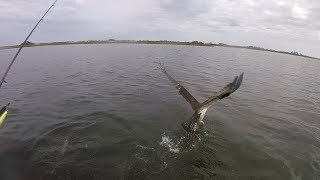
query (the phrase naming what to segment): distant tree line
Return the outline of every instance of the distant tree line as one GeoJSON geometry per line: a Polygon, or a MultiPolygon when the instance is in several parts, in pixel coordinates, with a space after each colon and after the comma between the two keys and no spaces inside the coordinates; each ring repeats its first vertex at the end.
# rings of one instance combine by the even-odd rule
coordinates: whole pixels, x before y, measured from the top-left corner
{"type": "MultiPolygon", "coordinates": [[[[278,53],[288,54],[305,57],[320,60],[319,58],[311,57],[312,56],[307,56],[295,51],[290,52],[273,50],[274,49],[266,49],[261,47],[255,46],[238,46],[221,43],[216,44],[211,42],[207,43],[199,41],[180,41],[160,40],[156,41],[146,40],[118,40],[111,38],[110,38],[106,40],[97,40],[77,41],[53,42],[47,43],[35,43],[27,41],[25,45],[29,47],[34,46],[38,46],[55,45],[76,44],[97,44],[116,43],[120,43],[141,44],[158,44],[179,45],[183,45],[204,46],[221,46],[226,47],[241,48],[257,50],[273,52],[278,53]]],[[[20,45],[8,46],[0,47],[0,49],[5,49],[16,48],[20,46],[21,44],[20,45]]]]}

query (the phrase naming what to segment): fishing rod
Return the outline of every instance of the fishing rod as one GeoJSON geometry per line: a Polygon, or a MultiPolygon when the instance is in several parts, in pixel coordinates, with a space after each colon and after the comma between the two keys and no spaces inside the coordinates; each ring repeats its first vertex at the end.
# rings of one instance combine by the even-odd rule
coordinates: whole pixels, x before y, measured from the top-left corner
{"type": "MultiPolygon", "coordinates": [[[[5,81],[6,82],[5,80],[11,68],[19,54],[22,49],[26,44],[29,38],[40,23],[47,14],[56,3],[59,0],[55,0],[53,3],[44,14],[31,31],[28,35],[26,39],[24,41],[20,46],[18,50],[15,55],[11,61],[4,74],[0,81],[0,89],[5,81]]],[[[8,112],[7,111],[7,107],[8,107],[10,103],[7,104],[7,105],[3,107],[0,111],[0,127],[6,117],[8,112]]]]}

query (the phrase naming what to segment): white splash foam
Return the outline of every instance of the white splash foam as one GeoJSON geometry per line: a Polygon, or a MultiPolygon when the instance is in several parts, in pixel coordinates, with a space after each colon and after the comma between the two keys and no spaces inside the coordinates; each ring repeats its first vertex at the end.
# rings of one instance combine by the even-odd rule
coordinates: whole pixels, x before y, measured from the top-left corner
{"type": "Polygon", "coordinates": [[[61,149],[61,153],[63,156],[65,152],[68,145],[68,141],[69,140],[65,139],[62,150],[61,149]]]}
{"type": "Polygon", "coordinates": [[[162,137],[162,141],[160,143],[161,146],[168,147],[170,152],[179,153],[180,149],[176,146],[178,145],[175,145],[173,141],[171,140],[169,136],[163,135],[162,137]]]}
{"type": "Polygon", "coordinates": [[[151,147],[147,147],[142,145],[136,145],[136,147],[138,147],[142,149],[149,150],[153,150],[155,149],[151,147]]]}

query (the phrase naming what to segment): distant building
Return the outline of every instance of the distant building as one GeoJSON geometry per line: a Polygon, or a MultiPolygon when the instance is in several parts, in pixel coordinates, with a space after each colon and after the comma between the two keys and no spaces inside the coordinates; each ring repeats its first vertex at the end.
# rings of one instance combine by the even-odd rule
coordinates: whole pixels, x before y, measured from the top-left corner
{"type": "Polygon", "coordinates": [[[291,54],[298,55],[303,55],[298,52],[294,51],[292,52],[291,53],[291,54]]]}
{"type": "MultiPolygon", "coordinates": [[[[25,45],[34,45],[35,43],[27,41],[26,41],[25,45]]],[[[21,45],[23,44],[22,42],[21,45]]]]}

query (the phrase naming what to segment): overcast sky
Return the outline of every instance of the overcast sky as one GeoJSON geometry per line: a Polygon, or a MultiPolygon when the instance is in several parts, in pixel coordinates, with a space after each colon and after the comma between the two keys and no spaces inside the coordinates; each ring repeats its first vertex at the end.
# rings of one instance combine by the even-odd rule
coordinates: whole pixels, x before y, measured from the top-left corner
{"type": "MultiPolygon", "coordinates": [[[[320,0],[315,0],[60,0],[31,37],[29,41],[39,42],[99,39],[103,40],[111,38],[118,39],[132,39],[169,40],[190,41],[197,40],[206,42],[223,43],[238,45],[251,45],[280,50],[297,51],[308,55],[320,57],[320,0]]],[[[0,0],[0,46],[21,43],[30,30],[54,0],[0,0]]]]}

